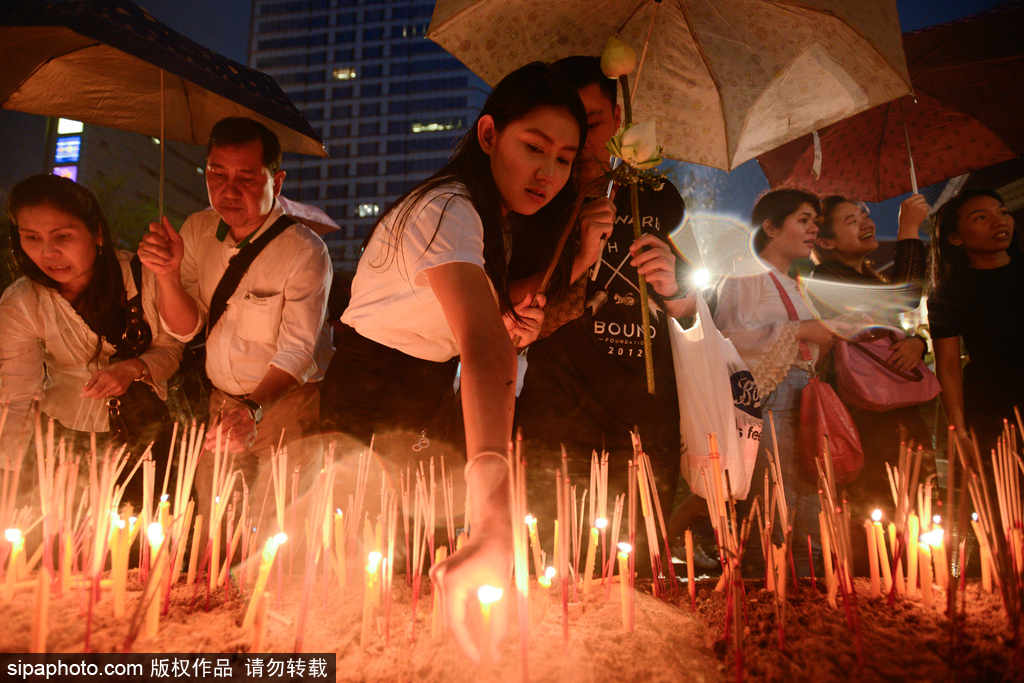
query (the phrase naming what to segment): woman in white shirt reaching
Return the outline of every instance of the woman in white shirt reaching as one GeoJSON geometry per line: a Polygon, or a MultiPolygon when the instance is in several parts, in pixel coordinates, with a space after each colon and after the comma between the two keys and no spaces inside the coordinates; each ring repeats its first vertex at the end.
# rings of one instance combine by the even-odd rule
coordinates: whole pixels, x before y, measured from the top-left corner
{"type": "MultiPolygon", "coordinates": [[[[29,416],[32,400],[39,396],[43,415],[55,419],[62,436],[82,447],[89,447],[88,433],[99,433],[101,446],[112,431],[109,402],[123,396],[134,381],[151,385],[160,399],[166,398],[166,381],[178,369],[182,347],[159,326],[152,273],[139,268],[142,294],[138,310],[129,305],[139,292],[131,266],[132,254],[116,248],[98,201],[88,189],[64,177],[41,174],[20,181],[11,191],[6,210],[11,223],[12,251],[23,277],[11,284],[0,299],[0,403],[10,401],[9,413],[0,442],[0,466],[6,459],[13,464],[17,451],[26,446],[33,431],[29,416]]],[[[128,444],[142,446],[162,435],[154,432],[145,437],[145,443],[128,444]]],[[[156,432],[167,423],[154,423],[156,432]]]]}
{"type": "MultiPolygon", "coordinates": [[[[792,538],[795,549],[810,534],[817,556],[820,552],[817,481],[801,470],[797,455],[800,394],[814,368],[802,359],[801,346],[805,345],[813,364],[828,351],[834,338],[833,330],[817,318],[814,311],[802,295],[798,283],[787,274],[795,260],[810,257],[818,231],[820,202],[814,195],[797,190],[785,189],[769,192],[758,201],[752,213],[753,245],[758,258],[747,262],[727,277],[719,286],[715,323],[724,336],[730,339],[754,376],[765,412],[772,410],[778,443],[772,443],[770,426],[765,427],[752,480],[753,491],[761,491],[767,464],[765,448],[773,449],[780,462],[788,509],[797,513],[792,538]],[[795,308],[797,320],[791,319],[779,288],[784,290],[795,308]]],[[[793,551],[797,574],[810,575],[807,554],[793,551]]],[[[775,531],[782,532],[788,520],[778,520],[775,531]]],[[[756,527],[751,537],[752,547],[757,548],[756,527]]],[[[746,555],[756,565],[759,552],[746,555]]]]}
{"type": "Polygon", "coordinates": [[[428,429],[443,394],[451,388],[459,359],[467,455],[466,477],[473,524],[468,544],[431,572],[440,590],[450,630],[470,657],[479,658],[480,646],[465,625],[466,601],[482,585],[506,586],[510,577],[512,552],[508,470],[505,455],[511,436],[517,363],[513,339],[527,345],[537,336],[544,302],[511,301],[507,265],[511,249],[532,248],[517,236],[524,221],[540,220],[547,225],[565,225],[561,215],[573,201],[573,185],[567,182],[586,137],[587,116],[575,88],[546,64],[532,63],[506,76],[490,94],[473,126],[444,167],[398,200],[375,225],[358,265],[335,356],[325,379],[324,404],[340,430],[366,440],[370,431],[428,429]]]}

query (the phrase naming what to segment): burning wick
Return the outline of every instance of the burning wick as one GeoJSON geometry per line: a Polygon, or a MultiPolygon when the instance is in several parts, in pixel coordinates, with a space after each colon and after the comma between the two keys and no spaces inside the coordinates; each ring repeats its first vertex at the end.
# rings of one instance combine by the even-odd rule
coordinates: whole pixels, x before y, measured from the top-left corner
{"type": "Polygon", "coordinates": [[[595,522],[595,527],[599,529],[604,529],[608,524],[608,520],[603,518],[598,518],[595,522]]]}
{"type": "Polygon", "coordinates": [[[873,511],[871,517],[872,521],[876,523],[880,523],[882,516],[881,510],[877,509],[873,511]]]}
{"type": "Polygon", "coordinates": [[[22,535],[20,530],[16,528],[9,528],[5,530],[5,536],[6,540],[12,543],[15,543],[21,539],[22,535]]]}

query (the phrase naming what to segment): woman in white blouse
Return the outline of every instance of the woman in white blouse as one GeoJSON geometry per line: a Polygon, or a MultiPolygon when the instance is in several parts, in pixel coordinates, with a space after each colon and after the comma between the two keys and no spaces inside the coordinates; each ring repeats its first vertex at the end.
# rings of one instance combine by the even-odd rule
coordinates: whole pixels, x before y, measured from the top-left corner
{"type": "Polygon", "coordinates": [[[13,254],[23,276],[9,286],[0,300],[0,403],[11,403],[0,441],[0,466],[10,467],[19,449],[25,448],[32,432],[30,410],[33,399],[39,397],[43,416],[53,418],[66,439],[110,430],[108,400],[124,395],[132,381],[149,383],[161,398],[166,398],[165,381],[178,369],[182,347],[160,327],[151,272],[143,270],[142,314],[152,334],[152,343],[139,356],[117,360],[128,322],[127,302],[138,293],[130,266],[132,254],[116,249],[100,205],[91,191],[64,177],[37,174],[18,183],[11,191],[7,206],[13,254]]]}
{"type": "MultiPolygon", "coordinates": [[[[794,260],[809,257],[817,235],[820,204],[817,197],[802,191],[787,189],[769,192],[758,201],[751,216],[755,231],[753,242],[758,258],[744,264],[726,278],[719,287],[715,323],[724,336],[730,339],[750,369],[757,383],[765,412],[772,410],[778,444],[772,443],[770,426],[766,424],[762,433],[761,450],[777,450],[789,510],[796,513],[792,539],[795,549],[810,535],[817,555],[820,551],[817,515],[819,508],[816,479],[801,471],[797,456],[800,391],[808,382],[813,363],[826,354],[834,338],[834,331],[815,317],[815,312],[802,295],[798,283],[787,275],[794,260]],[[799,320],[791,320],[779,288],[785,290],[799,320]],[[810,364],[802,359],[801,345],[811,356],[810,364]]],[[[767,463],[766,455],[760,451],[752,482],[753,490],[761,490],[767,463]]],[[[797,573],[810,574],[806,553],[793,552],[797,573]]],[[[776,523],[776,542],[780,542],[786,519],[776,523]]],[[[750,559],[760,554],[747,554],[750,559]]]]}

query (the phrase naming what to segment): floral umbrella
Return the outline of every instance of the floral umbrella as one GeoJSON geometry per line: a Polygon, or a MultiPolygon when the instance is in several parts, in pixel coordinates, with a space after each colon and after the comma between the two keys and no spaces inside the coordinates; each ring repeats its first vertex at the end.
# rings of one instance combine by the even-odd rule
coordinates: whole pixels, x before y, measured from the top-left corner
{"type": "Polygon", "coordinates": [[[570,55],[599,55],[611,35],[636,48],[640,58],[632,103],[637,121],[656,121],[665,156],[727,170],[799,136],[910,92],[894,1],[825,0],[581,0],[437,0],[428,35],[492,85],[513,69],[535,60],[551,61],[570,55]]]}
{"type": "Polygon", "coordinates": [[[817,136],[807,135],[757,157],[772,187],[804,187],[822,194],[839,194],[874,203],[925,186],[1024,154],[1024,127],[1020,123],[1024,97],[1021,79],[1024,68],[1024,2],[1016,0],[964,19],[906,34],[904,44],[915,94],[882,105],[817,131],[817,136]]]}

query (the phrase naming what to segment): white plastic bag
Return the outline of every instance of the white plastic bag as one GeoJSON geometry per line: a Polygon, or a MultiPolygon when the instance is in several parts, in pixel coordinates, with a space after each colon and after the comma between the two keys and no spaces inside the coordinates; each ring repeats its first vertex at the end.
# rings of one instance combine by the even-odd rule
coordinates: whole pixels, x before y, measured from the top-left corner
{"type": "Polygon", "coordinates": [[[762,429],[761,408],[756,385],[751,374],[731,343],[717,330],[704,298],[697,295],[696,323],[685,331],[674,319],[670,321],[670,338],[679,399],[681,446],[681,472],[693,493],[706,498],[705,481],[701,474],[702,467],[711,473],[708,434],[716,433],[723,472],[728,472],[732,496],[737,499],[745,499],[748,495],[762,429]]]}

